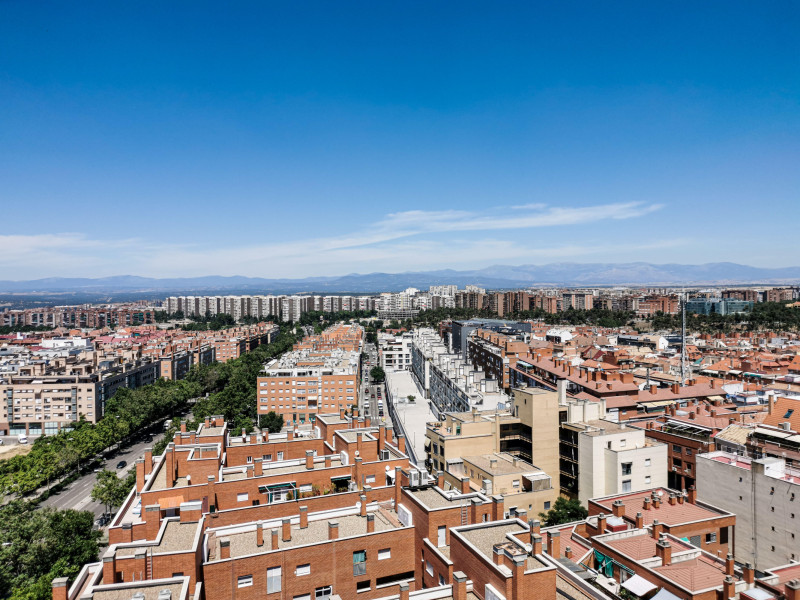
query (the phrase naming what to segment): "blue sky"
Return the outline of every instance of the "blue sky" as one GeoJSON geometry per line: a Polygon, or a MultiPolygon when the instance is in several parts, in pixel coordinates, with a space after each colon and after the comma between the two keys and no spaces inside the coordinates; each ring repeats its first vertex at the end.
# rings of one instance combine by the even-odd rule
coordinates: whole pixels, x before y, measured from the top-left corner
{"type": "Polygon", "coordinates": [[[795,2],[429,2],[134,2],[32,2],[4,0],[0,10],[0,279],[127,274],[150,276],[240,275],[286,277],[560,262],[708,262],[726,260],[760,266],[800,265],[795,238],[800,216],[800,5],[795,2]]]}

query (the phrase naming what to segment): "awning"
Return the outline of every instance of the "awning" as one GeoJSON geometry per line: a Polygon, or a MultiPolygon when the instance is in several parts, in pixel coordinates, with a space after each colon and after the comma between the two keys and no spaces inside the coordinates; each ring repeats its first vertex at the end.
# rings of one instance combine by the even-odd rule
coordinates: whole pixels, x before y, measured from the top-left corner
{"type": "Polygon", "coordinates": [[[179,507],[184,501],[183,496],[170,496],[168,497],[163,497],[159,499],[158,503],[161,509],[166,509],[179,507]]]}
{"type": "Polygon", "coordinates": [[[674,400],[661,400],[663,401],[641,402],[637,404],[645,408],[650,407],[659,407],[671,405],[675,404],[677,402],[674,400]]]}
{"type": "Polygon", "coordinates": [[[663,588],[650,600],[680,600],[680,598],[667,590],[663,588]]]}
{"type": "Polygon", "coordinates": [[[644,596],[658,587],[656,586],[644,578],[638,575],[634,575],[621,584],[621,586],[639,598],[645,597],[644,596]]]}

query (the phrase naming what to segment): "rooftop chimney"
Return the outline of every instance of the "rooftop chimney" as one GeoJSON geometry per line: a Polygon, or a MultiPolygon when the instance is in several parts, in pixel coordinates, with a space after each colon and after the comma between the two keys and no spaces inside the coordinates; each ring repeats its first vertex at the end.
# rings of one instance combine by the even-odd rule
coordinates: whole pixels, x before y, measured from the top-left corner
{"type": "Polygon", "coordinates": [[[299,526],[302,530],[308,527],[308,506],[299,506],[299,526]]]}
{"type": "MultiPolygon", "coordinates": [[[[735,597],[735,579],[729,575],[725,577],[723,585],[723,600],[726,600],[735,597]]],[[[786,600],[793,600],[790,596],[788,587],[790,582],[786,584],[786,600]]]]}
{"type": "Polygon", "coordinates": [[[662,560],[662,566],[666,566],[671,564],[671,559],[672,549],[670,543],[665,539],[660,539],[656,544],[656,556],[662,560]]]}
{"type": "Polygon", "coordinates": [[[291,520],[288,518],[284,518],[282,521],[282,541],[286,542],[291,541],[291,520]]]}
{"type": "Polygon", "coordinates": [[[263,546],[264,542],[263,527],[263,523],[258,523],[256,532],[257,534],[257,546],[259,547],[263,546]]]}
{"type": "Polygon", "coordinates": [[[222,538],[219,540],[220,552],[220,559],[226,559],[230,558],[230,542],[229,538],[222,538]]]}
{"type": "Polygon", "coordinates": [[[551,531],[548,533],[547,552],[551,557],[559,558],[560,554],[560,531],[551,531]]]}
{"type": "Polygon", "coordinates": [[[374,513],[371,513],[366,516],[367,525],[366,529],[367,533],[373,533],[375,525],[375,520],[374,522],[375,517],[374,513]]]}
{"type": "Polygon", "coordinates": [[[457,571],[453,573],[453,600],[466,600],[467,596],[467,576],[461,571],[457,571]]]}
{"type": "Polygon", "coordinates": [[[338,522],[333,521],[329,521],[328,526],[329,524],[328,531],[328,539],[333,540],[338,539],[338,522]]]}
{"type": "Polygon", "coordinates": [[[652,538],[658,541],[660,539],[663,529],[663,524],[659,523],[658,519],[654,519],[652,525],[652,538]]]}

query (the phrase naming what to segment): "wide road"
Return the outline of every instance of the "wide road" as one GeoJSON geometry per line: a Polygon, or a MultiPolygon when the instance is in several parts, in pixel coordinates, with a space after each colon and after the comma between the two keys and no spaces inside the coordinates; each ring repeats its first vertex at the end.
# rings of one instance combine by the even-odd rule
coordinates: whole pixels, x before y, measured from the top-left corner
{"type": "MultiPolygon", "coordinates": [[[[90,499],[91,491],[96,482],[96,472],[89,472],[76,480],[58,493],[51,496],[42,502],[39,506],[50,506],[61,509],[87,510],[93,512],[96,518],[101,516],[105,510],[105,506],[90,499]]],[[[96,468],[100,469],[104,468],[115,471],[120,478],[124,478],[130,470],[135,468],[135,460],[143,455],[146,448],[151,447],[163,437],[163,432],[154,435],[152,441],[146,436],[108,457],[96,468]],[[127,462],[127,466],[123,469],[116,469],[116,464],[123,460],[127,462]]]]}

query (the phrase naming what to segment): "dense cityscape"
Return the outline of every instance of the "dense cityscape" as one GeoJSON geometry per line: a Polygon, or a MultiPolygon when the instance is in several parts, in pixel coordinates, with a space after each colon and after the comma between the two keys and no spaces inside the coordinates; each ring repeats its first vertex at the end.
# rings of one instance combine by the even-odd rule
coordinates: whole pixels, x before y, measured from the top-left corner
{"type": "Polygon", "coordinates": [[[0,600],[800,600],[800,255],[794,235],[800,222],[800,3],[775,0],[685,2],[404,1],[68,2],[4,0],[0,10],[0,600]]]}
{"type": "Polygon", "coordinates": [[[7,585],[29,590],[48,583],[55,599],[131,597],[230,598],[276,594],[297,599],[312,585],[322,596],[334,589],[366,597],[467,598],[482,586],[485,598],[578,596],[598,600],[646,598],[655,590],[665,598],[791,597],[799,570],[794,505],[800,482],[800,345],[800,326],[784,315],[785,329],[760,326],[756,314],[800,314],[800,287],[711,288],[689,292],[671,289],[585,289],[489,291],[477,287],[435,286],[373,295],[183,296],[121,304],[4,309],[0,352],[3,452],[0,486],[20,519],[60,518],[57,510],[88,509],[88,520],[75,518],[70,535],[86,544],[62,577],[6,580],[7,585]],[[336,556],[352,557],[353,570],[341,567],[336,556]]]}

